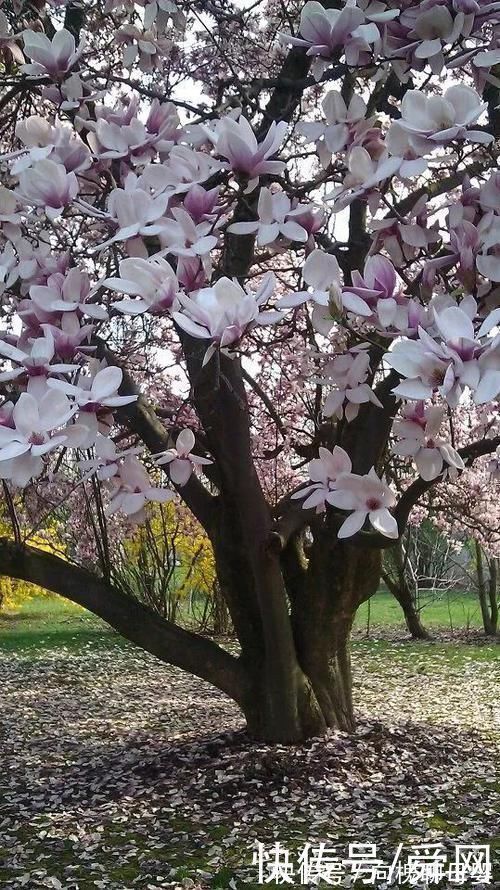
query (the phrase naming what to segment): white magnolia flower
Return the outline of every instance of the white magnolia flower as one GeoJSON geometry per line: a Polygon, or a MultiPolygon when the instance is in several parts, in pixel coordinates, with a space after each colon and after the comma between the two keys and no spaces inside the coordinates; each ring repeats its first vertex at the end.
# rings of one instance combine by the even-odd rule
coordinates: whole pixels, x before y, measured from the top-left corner
{"type": "Polygon", "coordinates": [[[179,283],[174,271],[168,262],[161,257],[148,259],[136,258],[127,258],[119,263],[120,277],[112,277],[103,281],[103,285],[111,290],[131,296],[138,297],[138,299],[124,299],[113,304],[114,308],[126,314],[137,315],[148,312],[154,315],[158,315],[177,310],[180,306],[177,295],[179,288],[179,283]]]}
{"type": "Polygon", "coordinates": [[[100,250],[117,241],[125,241],[139,237],[146,237],[159,235],[162,230],[169,199],[168,195],[151,196],[145,191],[128,184],[125,189],[117,188],[111,192],[108,203],[108,218],[117,224],[117,231],[107,240],[99,245],[95,250],[100,250]]]}
{"type": "Polygon", "coordinates": [[[78,181],[74,172],[68,173],[63,165],[49,159],[42,159],[31,167],[21,172],[19,178],[18,196],[24,203],[38,207],[43,207],[47,217],[52,220],[61,214],[66,206],[74,200],[78,193],[78,181]]]}
{"type": "Polygon", "coordinates": [[[358,414],[361,405],[370,402],[381,408],[381,403],[367,382],[368,375],[370,371],[370,358],[366,350],[357,348],[336,356],[326,364],[321,381],[321,385],[327,385],[335,387],[325,401],[323,412],[326,417],[335,416],[340,419],[345,416],[347,422],[352,422],[358,414]]]}
{"type": "Polygon", "coordinates": [[[132,448],[121,451],[118,451],[116,444],[110,437],[98,434],[94,446],[95,456],[78,462],[80,470],[84,473],[86,478],[95,473],[97,477],[100,481],[106,481],[117,475],[121,460],[130,455],[137,455],[141,453],[142,448],[132,448]]]}
{"type": "Polygon", "coordinates": [[[19,487],[25,487],[31,479],[39,476],[43,468],[43,456],[63,445],[80,444],[80,430],[76,427],[65,427],[74,413],[74,408],[63,393],[47,391],[40,400],[28,393],[22,393],[15,405],[12,414],[13,426],[0,426],[0,478],[11,480],[13,484],[19,487]]]}
{"type": "MultiPolygon", "coordinates": [[[[354,95],[347,106],[340,91],[332,90],[327,93],[322,102],[322,107],[325,117],[325,121],[304,122],[297,124],[296,130],[309,142],[314,142],[322,165],[326,168],[331,161],[332,155],[345,150],[356,127],[361,121],[365,121],[366,105],[361,97],[354,95]]],[[[365,122],[368,127],[369,122],[365,122]]]]}
{"type": "Polygon", "coordinates": [[[51,41],[45,34],[38,31],[27,30],[23,31],[24,47],[24,52],[32,60],[32,64],[22,65],[22,71],[29,76],[39,77],[44,75],[53,78],[57,78],[71,70],[80,57],[85,47],[83,40],[76,49],[73,35],[67,30],[63,28],[55,33],[51,41]]]}
{"type": "Polygon", "coordinates": [[[179,327],[192,336],[211,340],[212,344],[207,351],[204,361],[205,364],[218,348],[226,352],[229,347],[235,347],[246,332],[257,325],[277,323],[284,315],[275,311],[261,311],[260,307],[270,298],[275,286],[275,278],[273,273],[267,273],[256,292],[248,292],[235,280],[224,277],[220,279],[211,287],[201,289],[190,298],[179,292],[179,298],[183,311],[173,313],[173,317],[179,327]]]}
{"type": "Polygon", "coordinates": [[[335,446],[332,452],[323,447],[319,447],[319,457],[311,461],[308,468],[311,484],[291,494],[292,499],[306,498],[302,505],[303,509],[315,508],[317,513],[325,512],[327,503],[331,503],[332,492],[341,484],[343,475],[351,473],[352,463],[347,453],[340,446],[335,446]]]}
{"type": "Polygon", "coordinates": [[[329,502],[334,506],[344,510],[353,511],[350,516],[346,519],[339,530],[338,535],[340,539],[351,537],[361,530],[367,519],[375,530],[387,537],[396,539],[399,533],[397,523],[389,509],[395,505],[396,497],[388,485],[376,475],[374,468],[367,475],[361,476],[350,473],[342,476],[336,490],[331,493],[329,502]]]}
{"type": "Polygon", "coordinates": [[[334,323],[334,319],[330,311],[330,304],[341,307],[341,273],[336,257],[319,249],[314,249],[307,258],[302,271],[303,280],[310,290],[294,292],[286,295],[278,301],[277,305],[280,309],[296,307],[310,300],[314,305],[312,315],[312,322],[314,329],[327,337],[334,323]]]}
{"type": "Polygon", "coordinates": [[[397,123],[397,129],[406,131],[412,150],[419,156],[430,152],[439,145],[445,145],[456,139],[466,139],[470,141],[486,144],[492,141],[493,136],[481,130],[468,130],[469,126],[475,123],[487,106],[475,90],[464,84],[457,84],[447,89],[443,96],[428,95],[420,90],[410,90],[405,93],[401,105],[401,116],[397,123]]]}
{"type": "Polygon", "coordinates": [[[57,390],[72,398],[75,407],[79,412],[79,423],[87,428],[87,438],[81,447],[91,447],[96,440],[99,430],[99,419],[101,415],[109,414],[111,409],[124,406],[136,400],[138,396],[119,396],[118,391],[123,379],[123,373],[121,369],[115,366],[101,368],[94,376],[81,375],[77,384],[71,384],[63,380],[49,379],[48,386],[53,389],[57,390]]]}
{"type": "Polygon", "coordinates": [[[375,160],[371,156],[366,148],[354,145],[350,150],[347,157],[347,163],[348,171],[344,179],[343,185],[336,187],[326,196],[326,200],[334,200],[333,211],[338,212],[346,207],[359,196],[376,188],[380,183],[396,174],[401,166],[402,161],[400,157],[390,157],[386,154],[375,160]]]}
{"type": "Polygon", "coordinates": [[[179,433],[174,447],[153,456],[157,466],[161,466],[168,465],[168,472],[171,480],[175,485],[182,486],[188,482],[194,469],[199,466],[209,465],[213,463],[210,459],[195,455],[191,452],[195,444],[195,437],[193,433],[190,429],[185,428],[179,433]]]}
{"type": "Polygon", "coordinates": [[[120,510],[133,522],[142,522],[145,517],[145,506],[150,502],[164,503],[173,500],[175,496],[171,491],[153,486],[145,468],[134,455],[128,455],[119,466],[118,473],[112,478],[113,494],[106,512],[109,516],[120,510]]]}
{"type": "Polygon", "coordinates": [[[270,189],[262,187],[260,191],[257,210],[259,219],[255,221],[232,223],[226,231],[236,234],[243,235],[256,233],[258,246],[262,246],[273,243],[281,236],[291,241],[304,242],[308,241],[308,231],[292,219],[294,212],[291,208],[291,200],[282,192],[272,193],[270,189]]]}

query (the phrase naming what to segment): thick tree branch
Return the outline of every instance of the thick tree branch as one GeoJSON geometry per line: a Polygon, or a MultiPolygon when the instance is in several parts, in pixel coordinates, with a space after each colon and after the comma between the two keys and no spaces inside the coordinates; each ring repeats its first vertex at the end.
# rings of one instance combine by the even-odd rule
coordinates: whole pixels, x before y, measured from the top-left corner
{"type": "Polygon", "coordinates": [[[237,701],[241,701],[245,690],[244,669],[238,660],[209,640],[163,619],[152,610],[83,568],[75,566],[49,553],[27,546],[20,547],[11,540],[0,538],[0,574],[35,584],[60,595],[86,608],[115,628],[122,635],[163,661],[185,670],[209,682],[237,701]]]}
{"type": "MultiPolygon", "coordinates": [[[[99,356],[106,359],[108,365],[114,365],[121,368],[123,375],[122,383],[119,391],[119,395],[137,395],[136,401],[117,410],[117,416],[131,432],[137,436],[153,454],[167,449],[172,446],[171,437],[154,410],[140,390],[125,367],[102,340],[97,340],[99,356]]],[[[187,484],[177,490],[188,507],[203,526],[209,535],[213,532],[217,502],[217,498],[210,494],[197,477],[193,474],[187,484]]]]}

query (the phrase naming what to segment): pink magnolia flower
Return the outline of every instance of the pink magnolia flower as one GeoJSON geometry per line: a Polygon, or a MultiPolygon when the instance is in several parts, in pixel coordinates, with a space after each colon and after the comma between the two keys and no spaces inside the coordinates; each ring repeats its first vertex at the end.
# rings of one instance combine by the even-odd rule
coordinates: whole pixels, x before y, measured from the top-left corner
{"type": "Polygon", "coordinates": [[[284,139],[288,129],[286,122],[272,123],[264,139],[259,144],[248,120],[241,115],[237,121],[227,116],[220,121],[215,132],[209,131],[209,137],[214,141],[217,154],[227,159],[233,171],[248,176],[250,181],[246,191],[250,191],[257,184],[259,176],[266,174],[281,174],[285,167],[285,163],[277,160],[269,160],[276,154],[284,139]]]}
{"type": "Polygon", "coordinates": [[[391,432],[400,439],[393,447],[393,453],[405,457],[413,457],[420,476],[426,481],[430,481],[441,475],[446,464],[451,472],[464,469],[464,463],[457,451],[448,443],[439,438],[439,433],[446,410],[444,406],[430,406],[426,408],[423,402],[419,402],[415,405],[407,406],[403,409],[401,418],[395,420],[391,432]]]}
{"type": "Polygon", "coordinates": [[[340,91],[332,90],[327,93],[322,102],[322,107],[325,117],[325,121],[302,122],[297,124],[296,131],[304,137],[307,142],[314,142],[322,166],[326,168],[331,161],[332,155],[345,150],[355,137],[358,125],[363,121],[369,129],[370,123],[365,121],[366,105],[361,97],[354,95],[347,106],[340,91]]]}
{"type": "Polygon", "coordinates": [[[85,47],[83,40],[76,49],[73,35],[67,30],[63,28],[55,33],[51,41],[44,33],[30,30],[24,30],[23,34],[25,54],[32,60],[32,64],[22,65],[22,71],[29,76],[48,76],[53,79],[57,79],[71,70],[80,57],[85,47]]]}
{"type": "Polygon", "coordinates": [[[78,193],[79,188],[77,178],[74,172],[68,173],[63,165],[49,159],[42,159],[30,168],[21,172],[19,179],[18,195],[26,204],[38,207],[43,207],[48,218],[52,220],[61,214],[66,206],[72,202],[78,193]]]}
{"type": "Polygon", "coordinates": [[[175,498],[174,493],[166,489],[158,488],[153,486],[145,468],[135,456],[130,454],[123,460],[118,469],[118,473],[112,478],[113,492],[112,497],[106,512],[108,516],[120,511],[133,522],[142,522],[145,517],[145,506],[150,502],[167,503],[175,498]]]}
{"type": "Polygon", "coordinates": [[[64,428],[74,413],[74,409],[64,394],[56,392],[46,391],[44,396],[39,400],[29,393],[22,393],[14,407],[12,415],[13,426],[0,426],[0,478],[9,479],[18,487],[25,487],[32,478],[36,478],[42,472],[43,464],[42,457],[62,445],[79,444],[79,430],[75,427],[64,428]]]}
{"type": "Polygon", "coordinates": [[[74,372],[78,369],[72,365],[52,363],[55,353],[55,344],[51,333],[47,330],[44,336],[33,341],[29,347],[19,348],[7,342],[0,340],[0,355],[8,359],[15,367],[10,370],[0,373],[0,382],[16,380],[23,378],[27,381],[27,391],[36,397],[45,394],[47,381],[51,375],[74,372]]]}
{"type": "Polygon", "coordinates": [[[308,0],[302,9],[299,30],[302,38],[297,38],[287,34],[282,34],[282,39],[287,43],[294,45],[307,47],[307,54],[314,56],[330,57],[335,49],[344,46],[349,35],[365,22],[365,15],[361,9],[352,3],[347,4],[341,9],[326,9],[318,0],[308,0]]]}
{"type": "Polygon", "coordinates": [[[140,258],[127,258],[119,263],[120,277],[114,277],[103,280],[103,285],[111,290],[139,298],[140,299],[124,299],[113,304],[114,308],[126,314],[137,315],[147,312],[153,315],[159,315],[180,309],[178,298],[179,283],[174,271],[168,262],[161,257],[153,258],[148,260],[140,258]]]}
{"type": "Polygon", "coordinates": [[[346,310],[365,317],[375,317],[376,321],[384,328],[395,326],[401,301],[395,293],[397,282],[395,269],[390,260],[380,254],[368,257],[362,275],[355,269],[352,274],[352,286],[345,286],[342,290],[342,306],[346,310]]]}
{"type": "Polygon", "coordinates": [[[335,387],[326,399],[322,413],[327,417],[335,416],[340,419],[345,416],[347,422],[351,422],[358,415],[361,404],[370,402],[378,407],[383,406],[367,382],[367,378],[370,371],[370,359],[366,349],[355,348],[347,352],[336,356],[326,364],[320,381],[322,385],[335,387]]]}
{"type": "Polygon", "coordinates": [[[283,317],[282,313],[274,311],[261,311],[261,306],[270,298],[275,286],[275,278],[273,273],[268,273],[264,277],[256,293],[247,291],[236,281],[225,277],[221,278],[211,287],[201,289],[190,298],[179,292],[179,298],[183,312],[173,312],[173,318],[180,328],[194,337],[211,340],[211,345],[208,349],[204,359],[205,364],[218,348],[227,354],[229,347],[236,347],[246,332],[257,325],[274,324],[283,317]]]}
{"type": "Polygon", "coordinates": [[[270,189],[262,187],[260,191],[257,210],[259,220],[253,221],[232,223],[226,231],[241,235],[257,233],[257,245],[262,246],[273,243],[281,236],[291,241],[304,242],[308,241],[308,232],[294,220],[290,218],[293,213],[290,199],[282,192],[272,193],[270,189]]]}
{"type": "Polygon", "coordinates": [[[347,453],[340,446],[335,446],[332,452],[323,447],[319,447],[319,457],[311,461],[309,465],[309,477],[312,484],[300,489],[291,495],[292,499],[306,498],[302,505],[303,509],[315,508],[317,513],[325,512],[327,503],[332,503],[332,493],[341,483],[344,475],[350,473],[352,469],[352,463],[347,453]]]}
{"type": "Polygon", "coordinates": [[[351,473],[343,475],[339,481],[337,489],[331,493],[329,501],[332,505],[344,510],[352,511],[350,516],[345,520],[338,532],[339,539],[349,538],[361,530],[367,519],[375,530],[387,537],[396,539],[399,533],[397,523],[389,509],[395,505],[396,497],[388,485],[376,475],[373,467],[367,475],[361,476],[351,473]]]}
{"type": "Polygon", "coordinates": [[[341,290],[341,273],[336,257],[319,249],[315,249],[310,253],[305,262],[302,272],[302,276],[305,284],[310,286],[311,290],[294,292],[286,295],[279,300],[277,304],[278,308],[294,308],[310,300],[315,304],[312,316],[313,325],[318,332],[328,335],[334,323],[329,307],[331,301],[338,306],[341,290]]]}
{"type": "Polygon", "coordinates": [[[104,307],[88,301],[91,291],[89,275],[76,267],[72,267],[66,274],[58,273],[49,276],[46,285],[33,285],[30,289],[30,299],[47,315],[75,314],[79,317],[86,315],[95,320],[107,320],[108,314],[104,307]]]}
{"type": "Polygon", "coordinates": [[[159,236],[160,243],[163,248],[168,248],[169,252],[177,256],[189,257],[194,256],[204,256],[217,246],[218,239],[214,234],[210,234],[213,228],[211,223],[206,221],[195,224],[188,212],[181,207],[174,207],[171,212],[173,219],[167,218],[163,220],[159,236]]]}
{"type": "Polygon", "coordinates": [[[492,135],[480,130],[468,130],[469,126],[476,122],[487,106],[475,90],[464,84],[457,84],[447,89],[443,96],[430,96],[419,90],[410,90],[405,93],[401,105],[401,117],[397,123],[397,127],[406,131],[412,148],[419,156],[428,153],[439,145],[445,145],[456,139],[467,140],[484,144],[490,143],[494,139],[492,135]]]}
{"type": "Polygon", "coordinates": [[[209,465],[213,463],[210,459],[195,455],[191,452],[195,444],[195,437],[193,433],[190,429],[185,428],[179,433],[174,447],[153,456],[156,465],[161,466],[168,465],[168,472],[171,480],[175,485],[182,486],[188,482],[194,470],[200,466],[209,465]]]}
{"type": "Polygon", "coordinates": [[[220,214],[217,207],[217,202],[219,195],[219,187],[207,190],[195,182],[186,194],[183,201],[183,206],[190,216],[195,224],[207,221],[214,222],[220,214]]]}
{"type": "Polygon", "coordinates": [[[84,473],[86,478],[95,473],[99,481],[107,481],[118,474],[121,460],[130,455],[136,456],[141,453],[142,448],[132,448],[121,451],[118,450],[114,441],[109,437],[98,434],[94,446],[95,456],[78,462],[79,469],[84,473]]]}
{"type": "Polygon", "coordinates": [[[126,241],[137,238],[138,236],[145,237],[157,235],[162,231],[165,213],[168,205],[169,195],[161,195],[153,197],[141,188],[136,188],[133,178],[128,177],[125,189],[117,188],[111,192],[108,203],[108,218],[117,225],[117,230],[110,238],[99,245],[95,250],[101,250],[118,241],[126,241]]]}

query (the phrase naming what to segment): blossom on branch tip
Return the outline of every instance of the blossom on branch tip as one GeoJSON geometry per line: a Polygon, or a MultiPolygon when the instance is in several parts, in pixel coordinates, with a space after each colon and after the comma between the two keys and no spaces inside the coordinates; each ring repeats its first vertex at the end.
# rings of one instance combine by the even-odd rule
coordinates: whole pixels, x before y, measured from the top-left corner
{"type": "Polygon", "coordinates": [[[106,510],[108,516],[120,511],[133,522],[141,522],[145,517],[145,507],[150,502],[165,503],[174,499],[176,495],[171,491],[153,486],[145,468],[135,455],[129,453],[120,464],[117,473],[113,476],[111,483],[113,487],[111,500],[106,510]]]}
{"type": "Polygon", "coordinates": [[[286,166],[284,162],[270,159],[276,154],[282,143],[288,130],[288,124],[282,121],[278,123],[273,121],[263,140],[258,142],[253,130],[247,119],[241,115],[237,121],[228,116],[219,121],[215,131],[207,130],[209,137],[215,144],[216,153],[227,159],[233,172],[245,175],[250,179],[246,192],[251,190],[256,186],[260,176],[266,174],[281,174],[286,166]]]}
{"type": "Polygon", "coordinates": [[[432,405],[425,408],[424,402],[419,402],[414,405],[407,405],[403,409],[401,418],[397,418],[393,424],[392,433],[399,438],[392,449],[395,454],[405,457],[413,457],[419,474],[424,481],[431,481],[441,475],[445,466],[449,467],[447,475],[454,475],[458,471],[463,470],[465,466],[462,459],[456,450],[448,443],[439,438],[439,433],[445,414],[445,407],[432,405]]]}
{"type": "Polygon", "coordinates": [[[163,466],[167,465],[170,478],[175,485],[182,486],[188,482],[194,470],[198,467],[209,465],[214,462],[210,459],[195,455],[191,452],[195,445],[195,437],[191,429],[185,428],[178,435],[174,447],[153,455],[156,466],[163,466]]]}
{"type": "Polygon", "coordinates": [[[189,297],[180,292],[179,299],[183,311],[173,312],[173,318],[180,328],[193,337],[211,340],[211,345],[205,354],[204,363],[208,361],[217,349],[226,353],[237,346],[246,332],[256,326],[274,324],[282,319],[283,313],[275,311],[261,311],[261,307],[273,293],[275,285],[274,273],[266,273],[256,293],[247,291],[236,281],[225,277],[218,279],[212,287],[203,288],[189,297]]]}
{"type": "Polygon", "coordinates": [[[81,430],[77,427],[66,426],[74,413],[74,408],[67,397],[61,393],[48,390],[40,400],[28,393],[22,393],[15,405],[12,414],[12,426],[0,426],[0,478],[10,480],[14,485],[22,488],[26,486],[30,480],[39,476],[43,468],[43,456],[63,445],[79,445],[81,440],[81,430]]]}
{"type": "Polygon", "coordinates": [[[155,316],[177,310],[180,306],[177,295],[179,288],[179,283],[174,271],[167,261],[160,257],[147,260],[140,258],[127,258],[121,261],[119,265],[120,277],[114,277],[106,279],[102,282],[103,286],[120,293],[127,294],[139,299],[124,299],[113,304],[114,308],[125,314],[136,315],[148,312],[155,316]]]}
{"type": "Polygon", "coordinates": [[[335,491],[330,496],[329,503],[343,510],[352,511],[349,516],[343,523],[338,532],[339,539],[351,537],[362,529],[367,519],[376,531],[389,538],[396,539],[399,534],[397,522],[389,509],[396,504],[396,497],[388,485],[378,477],[373,467],[367,475],[361,476],[352,473],[342,476],[335,491]]]}
{"type": "Polygon", "coordinates": [[[58,217],[67,205],[72,202],[78,193],[79,188],[77,178],[74,172],[68,173],[63,165],[49,159],[42,159],[28,169],[21,172],[19,179],[19,185],[17,193],[20,199],[27,204],[43,208],[48,218],[52,220],[58,217]]]}
{"type": "Polygon", "coordinates": [[[80,42],[77,49],[75,45],[75,39],[69,31],[64,28],[56,32],[51,40],[43,33],[27,29],[23,33],[25,54],[32,60],[32,64],[24,64],[21,71],[31,77],[48,76],[53,79],[57,79],[71,70],[79,59],[85,47],[84,41],[80,42]]]}
{"type": "Polygon", "coordinates": [[[275,242],[280,236],[291,241],[304,242],[308,241],[308,232],[292,218],[298,212],[292,210],[290,199],[282,192],[272,193],[270,189],[262,187],[260,191],[257,209],[258,220],[254,221],[232,223],[227,229],[228,232],[239,235],[256,234],[257,245],[262,246],[275,242]]]}
{"type": "Polygon", "coordinates": [[[334,320],[329,308],[332,303],[336,306],[340,305],[341,283],[341,274],[338,262],[334,256],[319,249],[314,249],[306,259],[302,272],[302,276],[305,284],[310,286],[311,290],[294,292],[287,294],[278,301],[277,305],[279,309],[295,308],[310,300],[315,304],[312,317],[313,325],[318,332],[327,335],[334,324],[334,320]]]}
{"type": "Polygon", "coordinates": [[[332,452],[320,445],[319,450],[319,457],[312,460],[309,465],[308,472],[312,484],[302,488],[291,495],[292,500],[306,498],[302,506],[304,510],[314,508],[318,514],[326,511],[326,504],[331,502],[332,493],[339,484],[343,476],[351,472],[352,464],[348,454],[339,446],[335,446],[332,452]]]}
{"type": "Polygon", "coordinates": [[[99,481],[106,481],[117,475],[121,460],[130,455],[136,456],[141,453],[142,448],[132,448],[122,451],[118,451],[115,442],[109,437],[98,434],[95,441],[94,446],[95,456],[78,462],[79,467],[86,477],[95,473],[99,481]]]}

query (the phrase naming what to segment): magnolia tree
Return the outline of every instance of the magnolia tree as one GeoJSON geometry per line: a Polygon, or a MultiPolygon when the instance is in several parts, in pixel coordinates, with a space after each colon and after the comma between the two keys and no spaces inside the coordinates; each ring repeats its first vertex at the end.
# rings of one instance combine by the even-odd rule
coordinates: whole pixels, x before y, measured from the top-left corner
{"type": "Polygon", "coordinates": [[[348,639],[356,608],[377,589],[382,551],[400,539],[413,506],[435,483],[459,476],[467,465],[499,445],[495,407],[500,388],[500,175],[496,173],[499,117],[500,4],[483,0],[334,0],[237,2],[166,0],[14,3],[0,13],[0,50],[2,55],[1,340],[0,476],[13,533],[0,542],[0,573],[42,585],[87,607],[155,656],[205,678],[239,703],[251,733],[270,740],[296,742],[332,727],[353,727],[348,639]],[[109,547],[107,572],[85,568],[28,546],[23,507],[34,491],[54,486],[64,495],[53,505],[69,522],[80,492],[91,493],[101,534],[117,513],[129,524],[142,521],[151,503],[180,498],[205,529],[214,551],[218,579],[242,650],[238,656],[161,618],[116,586],[109,547]],[[455,431],[464,398],[487,408],[488,420],[459,448],[455,431]]]}

